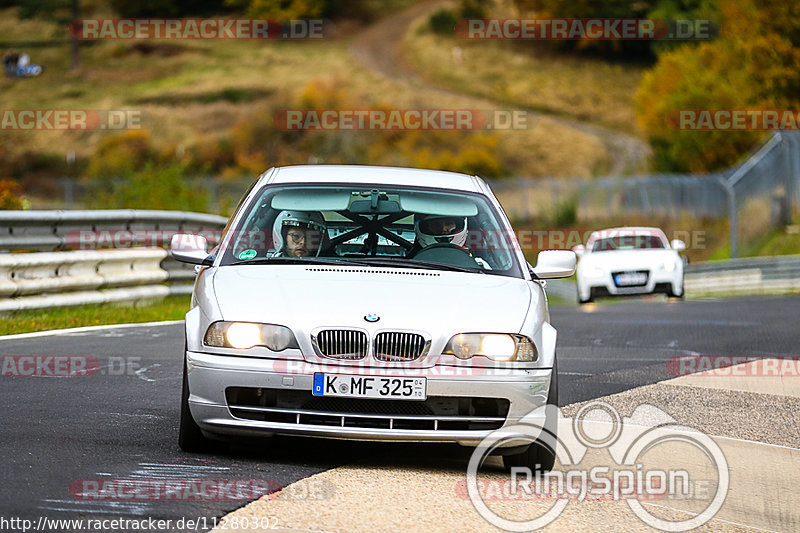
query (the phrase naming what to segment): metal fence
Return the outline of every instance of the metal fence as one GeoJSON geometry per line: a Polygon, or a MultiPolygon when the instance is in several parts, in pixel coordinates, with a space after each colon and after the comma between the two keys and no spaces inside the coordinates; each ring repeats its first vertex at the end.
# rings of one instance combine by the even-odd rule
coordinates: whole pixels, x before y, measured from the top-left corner
{"type": "MultiPolygon", "coordinates": [[[[208,213],[227,213],[235,207],[241,197],[255,180],[256,176],[243,176],[223,179],[215,176],[203,175],[189,175],[184,178],[185,184],[201,194],[206,200],[206,204],[201,210],[208,213]]],[[[65,176],[53,180],[47,184],[47,188],[40,191],[45,197],[36,197],[36,202],[41,208],[54,209],[76,210],[85,208],[96,204],[96,200],[93,196],[96,189],[89,180],[65,176]]],[[[116,178],[106,177],[103,182],[117,182],[121,184],[125,182],[126,178],[120,177],[116,178]]]]}
{"type": "MultiPolygon", "coordinates": [[[[800,205],[800,132],[773,132],[769,140],[743,163],[724,171],[710,174],[654,174],[592,178],[509,178],[492,182],[492,188],[511,218],[527,220],[538,217],[557,218],[558,210],[574,210],[580,220],[605,218],[614,213],[671,218],[691,217],[693,218],[730,219],[730,241],[731,257],[737,257],[741,243],[763,236],[764,231],[791,222],[795,206],[800,205]]],[[[197,176],[186,179],[207,193],[207,212],[228,212],[251,183],[251,178],[221,180],[210,176],[197,176]]],[[[65,178],[59,182],[65,207],[79,207],[87,203],[89,191],[83,182],[65,178]]]]}
{"type": "Polygon", "coordinates": [[[528,219],[540,216],[555,218],[559,209],[571,208],[577,210],[578,219],[602,218],[614,213],[619,213],[678,218],[687,215],[697,218],[729,218],[731,257],[737,257],[740,242],[754,232],[752,227],[743,228],[741,220],[744,215],[749,224],[755,222],[756,229],[766,229],[789,223],[795,206],[800,205],[800,132],[774,132],[768,141],[741,165],[714,174],[650,174],[637,176],[584,179],[527,178],[492,182],[492,188],[511,218],[528,219]]]}
{"type": "Polygon", "coordinates": [[[0,253],[0,277],[0,311],[5,311],[119,301],[130,301],[160,297],[170,294],[188,294],[196,273],[192,266],[177,262],[169,256],[164,246],[168,244],[173,234],[186,232],[206,234],[212,244],[217,242],[221,230],[228,221],[223,217],[208,214],[173,211],[122,210],[100,210],[96,211],[0,211],[0,253]],[[11,253],[25,251],[31,253],[11,253]]]}

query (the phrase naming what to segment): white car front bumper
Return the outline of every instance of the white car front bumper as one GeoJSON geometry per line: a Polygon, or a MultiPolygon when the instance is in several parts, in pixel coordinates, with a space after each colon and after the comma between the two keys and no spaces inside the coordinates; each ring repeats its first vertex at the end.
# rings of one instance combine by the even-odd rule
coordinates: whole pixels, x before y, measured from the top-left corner
{"type": "MultiPolygon", "coordinates": [[[[186,355],[190,395],[189,404],[192,416],[203,431],[211,435],[299,435],[364,440],[435,442],[454,442],[473,447],[494,430],[513,424],[523,418],[544,424],[544,411],[551,381],[552,369],[511,369],[483,368],[469,372],[464,368],[438,366],[411,370],[404,375],[427,378],[427,401],[368,399],[334,397],[329,402],[319,401],[325,397],[311,396],[314,372],[353,373],[335,365],[302,363],[300,370],[284,366],[277,372],[273,360],[216,355],[188,351],[186,355]]],[[[358,368],[358,374],[386,377],[386,368],[358,368]]]]}
{"type": "Polygon", "coordinates": [[[614,280],[614,272],[603,272],[601,276],[593,277],[578,275],[578,292],[581,300],[587,300],[594,297],[603,296],[650,294],[664,291],[669,287],[673,294],[682,294],[683,288],[683,275],[682,271],[667,272],[663,270],[634,269],[632,270],[647,272],[647,281],[644,285],[626,286],[618,286],[614,280]]]}

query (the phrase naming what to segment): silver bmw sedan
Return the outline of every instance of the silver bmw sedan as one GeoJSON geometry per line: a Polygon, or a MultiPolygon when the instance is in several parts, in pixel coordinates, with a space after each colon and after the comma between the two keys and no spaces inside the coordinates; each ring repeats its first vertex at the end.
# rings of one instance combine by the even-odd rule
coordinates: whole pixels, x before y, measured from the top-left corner
{"type": "MultiPolygon", "coordinates": [[[[555,432],[554,410],[545,408],[557,404],[556,330],[550,325],[544,279],[571,276],[576,266],[573,251],[541,251],[535,267],[527,263],[507,217],[486,183],[480,177],[441,171],[386,167],[321,165],[274,168],[262,174],[242,199],[216,247],[210,249],[202,235],[176,234],[170,251],[175,259],[199,265],[190,308],[185,321],[185,357],[179,445],[186,451],[205,451],[213,442],[239,436],[296,435],[345,439],[460,443],[473,447],[491,432],[527,419],[539,420],[543,429],[555,432]]],[[[507,464],[551,469],[554,451],[541,441],[520,444],[509,441],[497,451],[507,464]]]]}

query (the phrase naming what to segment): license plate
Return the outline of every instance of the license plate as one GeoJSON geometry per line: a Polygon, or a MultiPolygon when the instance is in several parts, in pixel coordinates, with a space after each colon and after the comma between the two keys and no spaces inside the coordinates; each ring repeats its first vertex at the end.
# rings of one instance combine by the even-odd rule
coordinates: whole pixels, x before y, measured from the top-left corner
{"type": "Polygon", "coordinates": [[[367,398],[419,400],[425,400],[427,396],[426,385],[426,378],[414,378],[363,376],[336,374],[315,373],[312,392],[313,396],[329,396],[367,398]]]}
{"type": "Polygon", "coordinates": [[[614,279],[617,286],[628,286],[645,285],[647,282],[647,274],[642,272],[629,272],[625,273],[620,273],[615,275],[614,279]]]}

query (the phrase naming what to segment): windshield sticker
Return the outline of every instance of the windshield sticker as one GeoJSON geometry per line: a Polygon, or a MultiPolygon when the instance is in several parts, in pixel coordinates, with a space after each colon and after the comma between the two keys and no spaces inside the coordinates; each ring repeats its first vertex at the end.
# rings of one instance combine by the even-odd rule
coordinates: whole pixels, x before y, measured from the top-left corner
{"type": "Polygon", "coordinates": [[[252,249],[242,251],[238,256],[238,259],[243,260],[248,260],[252,259],[256,257],[257,253],[256,251],[252,249]]]}

